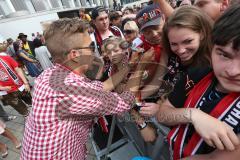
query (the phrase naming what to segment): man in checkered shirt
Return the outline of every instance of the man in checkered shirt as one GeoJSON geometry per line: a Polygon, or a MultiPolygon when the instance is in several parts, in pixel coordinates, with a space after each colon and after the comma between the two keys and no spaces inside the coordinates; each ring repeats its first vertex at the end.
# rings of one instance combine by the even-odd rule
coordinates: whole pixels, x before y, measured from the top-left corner
{"type": "Polygon", "coordinates": [[[94,118],[98,116],[114,114],[120,114],[130,109],[135,100],[132,92],[126,91],[119,94],[109,91],[114,88],[114,83],[119,83],[121,80],[120,76],[124,77],[129,70],[128,66],[126,66],[109,80],[103,83],[98,81],[92,81],[85,77],[84,74],[88,68],[93,62],[93,58],[92,54],[94,49],[89,35],[87,31],[88,27],[85,22],[75,19],[62,19],[54,22],[46,28],[45,34],[46,44],[56,63],[54,67],[46,70],[36,79],[34,88],[33,99],[33,108],[27,119],[22,145],[21,160],[57,159],[62,160],[84,160],[86,157],[86,148],[85,146],[94,118]]]}

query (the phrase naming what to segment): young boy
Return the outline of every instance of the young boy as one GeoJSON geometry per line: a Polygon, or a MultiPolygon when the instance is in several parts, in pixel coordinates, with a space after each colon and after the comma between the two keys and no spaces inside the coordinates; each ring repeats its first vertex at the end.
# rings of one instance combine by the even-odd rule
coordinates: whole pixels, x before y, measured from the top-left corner
{"type": "MultiPolygon", "coordinates": [[[[188,94],[184,89],[185,85],[184,80],[179,82],[176,86],[173,92],[161,106],[157,117],[160,122],[170,126],[174,126],[168,135],[168,139],[174,160],[185,158],[190,159],[215,159],[219,160],[224,159],[230,159],[232,160],[239,159],[240,153],[239,139],[238,135],[240,134],[240,21],[238,20],[240,16],[240,5],[237,5],[230,8],[216,22],[212,33],[213,47],[211,59],[212,59],[213,72],[206,73],[188,94]]],[[[146,104],[150,106],[154,104],[146,104]]]]}

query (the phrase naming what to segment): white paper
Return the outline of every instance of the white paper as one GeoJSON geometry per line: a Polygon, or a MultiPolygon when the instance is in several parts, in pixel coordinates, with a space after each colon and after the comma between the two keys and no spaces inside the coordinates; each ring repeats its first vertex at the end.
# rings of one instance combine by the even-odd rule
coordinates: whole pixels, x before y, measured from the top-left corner
{"type": "Polygon", "coordinates": [[[131,46],[136,47],[141,46],[143,43],[143,41],[139,38],[135,38],[137,39],[134,39],[132,43],[133,45],[131,46]]]}
{"type": "Polygon", "coordinates": [[[7,92],[5,91],[0,91],[0,96],[7,95],[7,92]]]}
{"type": "Polygon", "coordinates": [[[23,85],[17,89],[22,92],[23,90],[24,92],[25,86],[23,85]]]}

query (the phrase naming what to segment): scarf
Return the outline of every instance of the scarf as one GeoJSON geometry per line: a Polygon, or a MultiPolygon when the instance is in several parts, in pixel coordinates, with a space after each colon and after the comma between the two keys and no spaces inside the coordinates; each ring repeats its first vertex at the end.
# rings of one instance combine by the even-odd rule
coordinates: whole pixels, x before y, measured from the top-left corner
{"type": "Polygon", "coordinates": [[[4,61],[0,58],[0,62],[8,75],[13,81],[18,87],[20,84],[21,84],[19,78],[18,77],[9,65],[4,61]]]}
{"type": "MultiPolygon", "coordinates": [[[[188,130],[189,126],[189,124],[183,124],[185,125],[180,125],[173,128],[169,133],[167,137],[170,145],[170,149],[173,150],[173,159],[176,160],[193,155],[196,153],[200,146],[203,142],[203,140],[200,136],[196,131],[189,137],[187,138],[190,138],[187,144],[183,147],[185,141],[187,136],[186,134],[188,130]]],[[[185,100],[184,108],[197,108],[198,105],[204,95],[208,90],[211,84],[214,77],[214,73],[210,73],[200,81],[190,92],[188,97],[186,101],[185,100]]],[[[220,120],[222,119],[227,112],[225,111],[228,111],[233,108],[236,103],[236,101],[239,101],[240,97],[240,93],[230,93],[227,95],[222,99],[220,101],[209,114],[210,115],[220,120]]]]}
{"type": "Polygon", "coordinates": [[[159,44],[153,45],[146,41],[144,36],[143,35],[139,38],[143,41],[143,43],[141,47],[146,51],[150,49],[152,46],[154,48],[155,54],[155,60],[156,62],[160,62],[161,54],[161,46],[159,44]]]}

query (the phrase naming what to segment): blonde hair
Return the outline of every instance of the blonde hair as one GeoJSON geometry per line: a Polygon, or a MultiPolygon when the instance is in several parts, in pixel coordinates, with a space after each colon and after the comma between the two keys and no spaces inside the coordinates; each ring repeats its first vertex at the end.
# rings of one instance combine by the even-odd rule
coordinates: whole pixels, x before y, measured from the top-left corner
{"type": "Polygon", "coordinates": [[[88,23],[77,18],[69,19],[71,18],[64,18],[53,22],[47,26],[46,27],[44,32],[44,36],[46,43],[46,45],[48,49],[52,55],[53,59],[55,62],[59,62],[63,61],[64,55],[68,52],[73,48],[73,44],[72,43],[76,37],[77,32],[78,33],[86,33],[89,25],[88,23]]]}
{"type": "Polygon", "coordinates": [[[136,32],[137,34],[139,31],[139,29],[135,21],[127,21],[124,26],[124,30],[132,30],[136,32]]]}

